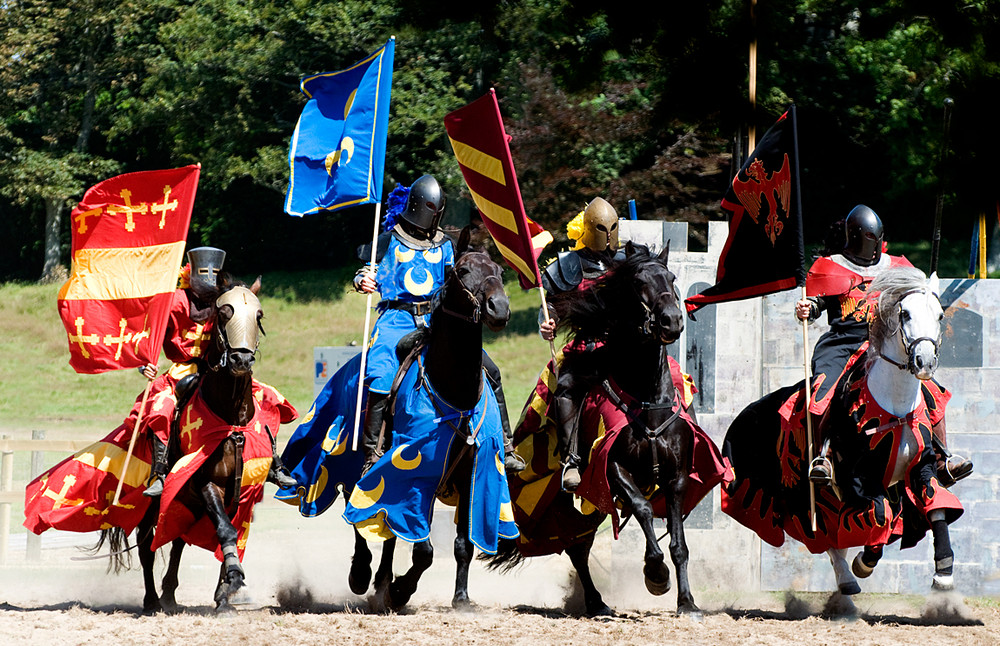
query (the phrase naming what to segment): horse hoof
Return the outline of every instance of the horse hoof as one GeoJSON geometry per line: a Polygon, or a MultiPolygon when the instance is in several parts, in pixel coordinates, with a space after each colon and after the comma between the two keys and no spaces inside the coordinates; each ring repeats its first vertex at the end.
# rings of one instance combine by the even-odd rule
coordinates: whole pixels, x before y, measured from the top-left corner
{"type": "Polygon", "coordinates": [[[670,582],[669,571],[661,560],[645,565],[643,571],[645,584],[648,591],[652,594],[658,596],[662,595],[670,590],[670,582]]]}
{"type": "Polygon", "coordinates": [[[468,597],[460,598],[457,597],[453,599],[452,604],[453,609],[460,611],[471,611],[476,607],[473,603],[468,597]]]}
{"type": "Polygon", "coordinates": [[[368,589],[372,573],[370,567],[366,566],[362,570],[359,565],[357,568],[353,567],[350,570],[348,579],[349,587],[354,594],[363,596],[368,589]],[[361,570],[356,575],[355,569],[361,570]]]}
{"type": "Polygon", "coordinates": [[[596,604],[592,607],[587,607],[587,616],[591,618],[608,617],[615,617],[616,613],[608,606],[602,602],[600,604],[596,604]]]}
{"type": "Polygon", "coordinates": [[[934,574],[932,581],[932,589],[939,591],[950,591],[954,590],[954,576],[950,575],[934,574]]]}
{"type": "Polygon", "coordinates": [[[859,552],[854,559],[852,563],[852,571],[855,576],[859,578],[868,578],[872,573],[874,569],[874,565],[870,566],[863,561],[863,552],[859,552]]]}
{"type": "Polygon", "coordinates": [[[859,584],[855,581],[851,582],[843,583],[838,585],[838,589],[841,595],[848,596],[859,594],[861,591],[859,584]]]}
{"type": "Polygon", "coordinates": [[[406,605],[411,597],[413,593],[404,591],[395,582],[388,586],[385,597],[386,604],[389,609],[396,611],[400,609],[406,605]]]}

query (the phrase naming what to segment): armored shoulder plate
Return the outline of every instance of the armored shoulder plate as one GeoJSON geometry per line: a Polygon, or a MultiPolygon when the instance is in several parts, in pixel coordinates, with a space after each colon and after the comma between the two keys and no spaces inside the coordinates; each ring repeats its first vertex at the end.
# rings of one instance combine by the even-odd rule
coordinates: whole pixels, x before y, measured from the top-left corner
{"type": "Polygon", "coordinates": [[[542,273],[542,285],[548,293],[557,294],[575,290],[583,280],[583,268],[579,254],[572,251],[560,253],[553,262],[549,263],[542,273]]]}
{"type": "MultiPolygon", "coordinates": [[[[387,250],[391,239],[391,232],[383,232],[378,237],[378,242],[376,252],[376,264],[380,262],[387,250]]],[[[357,255],[359,260],[365,263],[369,262],[371,258],[371,244],[367,243],[357,247],[357,255]]]]}

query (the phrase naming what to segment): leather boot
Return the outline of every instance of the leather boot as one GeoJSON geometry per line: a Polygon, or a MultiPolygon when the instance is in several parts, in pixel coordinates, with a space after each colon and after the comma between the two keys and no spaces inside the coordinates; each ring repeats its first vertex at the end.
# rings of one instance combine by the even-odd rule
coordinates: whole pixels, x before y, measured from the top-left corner
{"type": "Polygon", "coordinates": [[[972,461],[951,453],[946,445],[946,429],[945,420],[943,419],[932,427],[932,443],[937,456],[937,478],[940,484],[945,487],[950,487],[960,480],[970,475],[973,471],[973,465],[972,461]]]}
{"type": "Polygon", "coordinates": [[[498,405],[504,439],[504,465],[505,469],[508,474],[515,474],[521,472],[526,468],[526,464],[522,458],[514,451],[513,442],[513,435],[510,426],[509,418],[502,385],[489,380],[498,405]]]}
{"type": "Polygon", "coordinates": [[[168,460],[168,451],[167,447],[155,434],[151,434],[152,464],[151,474],[146,487],[142,494],[147,497],[157,497],[162,495],[165,476],[169,473],[170,467],[168,460]]]}
{"type": "Polygon", "coordinates": [[[578,406],[571,397],[555,395],[553,404],[557,412],[557,450],[560,455],[563,466],[561,481],[563,490],[571,492],[577,489],[581,481],[581,477],[579,469],[580,459],[576,451],[579,416],[578,406]]]}
{"type": "Polygon", "coordinates": [[[277,452],[276,441],[269,427],[265,424],[265,430],[271,442],[272,448],[272,462],[266,480],[274,484],[283,489],[295,489],[300,485],[291,475],[284,466],[277,452]]]}
{"type": "Polygon", "coordinates": [[[391,436],[388,426],[382,432],[382,426],[388,404],[388,395],[369,391],[365,419],[361,444],[365,454],[365,460],[362,470],[362,476],[382,457],[383,453],[382,447],[391,442],[391,436]],[[380,442],[380,432],[382,437],[380,442]]]}

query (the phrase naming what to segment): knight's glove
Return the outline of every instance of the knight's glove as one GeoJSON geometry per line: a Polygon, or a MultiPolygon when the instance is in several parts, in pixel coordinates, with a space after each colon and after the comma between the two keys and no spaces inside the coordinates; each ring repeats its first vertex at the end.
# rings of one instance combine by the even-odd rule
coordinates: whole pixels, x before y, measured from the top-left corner
{"type": "Polygon", "coordinates": [[[353,287],[357,293],[365,293],[361,286],[363,279],[367,277],[374,280],[374,269],[369,265],[365,265],[357,270],[353,279],[353,287]]]}

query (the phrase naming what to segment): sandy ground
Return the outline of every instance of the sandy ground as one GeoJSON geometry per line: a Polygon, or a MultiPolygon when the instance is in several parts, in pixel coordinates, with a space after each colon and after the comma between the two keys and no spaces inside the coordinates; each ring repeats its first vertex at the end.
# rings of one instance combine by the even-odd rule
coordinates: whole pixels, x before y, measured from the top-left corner
{"type": "MultiPolygon", "coordinates": [[[[24,555],[24,533],[11,537],[7,566],[0,568],[0,645],[103,644],[279,644],[283,646],[322,644],[532,644],[723,644],[741,646],[784,643],[909,645],[1000,644],[1000,600],[963,598],[956,593],[926,597],[863,593],[855,597],[855,610],[845,612],[821,593],[743,593],[726,590],[722,581],[709,588],[692,573],[701,617],[676,616],[674,592],[652,598],[639,581],[627,588],[599,583],[607,601],[620,616],[599,620],[584,619],[566,556],[538,558],[513,573],[499,576],[475,564],[470,579],[470,593],[476,604],[472,611],[454,612],[450,606],[455,572],[448,534],[435,537],[436,559],[409,606],[399,613],[386,615],[371,612],[365,599],[346,589],[352,536],[336,510],[314,519],[303,519],[277,502],[259,507],[244,561],[249,586],[245,604],[235,615],[215,616],[211,600],[219,565],[209,553],[196,549],[185,550],[177,599],[183,610],[174,615],[141,616],[142,584],[138,570],[117,575],[105,573],[106,561],[81,561],[79,546],[93,545],[95,536],[46,532],[40,561],[28,561],[24,555]]],[[[408,567],[408,546],[401,545],[396,554],[396,572],[408,567]]],[[[158,558],[158,578],[166,565],[158,558]]]]}

